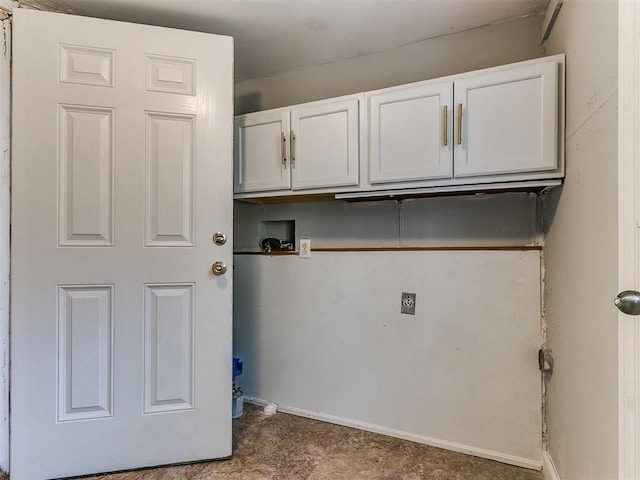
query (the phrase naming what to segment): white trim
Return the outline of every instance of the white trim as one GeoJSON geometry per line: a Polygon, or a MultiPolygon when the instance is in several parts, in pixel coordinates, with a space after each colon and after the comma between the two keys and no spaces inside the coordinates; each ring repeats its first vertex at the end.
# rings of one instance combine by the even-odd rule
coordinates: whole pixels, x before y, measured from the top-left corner
{"type": "Polygon", "coordinates": [[[0,107],[0,160],[0,468],[8,472],[9,468],[9,367],[10,275],[10,123],[11,119],[10,112],[11,98],[10,94],[11,54],[11,27],[10,20],[5,19],[0,21],[0,107]]]}
{"type": "Polygon", "coordinates": [[[544,451],[543,454],[542,472],[543,474],[544,480],[561,480],[559,475],[552,459],[548,451],[544,451]]]}
{"type": "Polygon", "coordinates": [[[247,403],[263,407],[270,403],[265,400],[259,398],[247,396],[248,395],[243,395],[244,403],[247,403]]]}
{"type": "MultiPolygon", "coordinates": [[[[640,154],[640,4],[634,1],[619,1],[618,81],[618,224],[619,246],[618,264],[619,280],[618,290],[640,289],[638,270],[640,264],[638,227],[639,223],[638,199],[640,191],[640,183],[638,163],[640,154]]],[[[638,318],[619,313],[618,318],[619,370],[618,374],[619,394],[618,403],[619,479],[640,479],[640,375],[640,322],[638,318]]]]}
{"type": "MultiPolygon", "coordinates": [[[[278,404],[277,411],[283,413],[309,418],[348,427],[410,441],[465,454],[539,471],[542,467],[542,463],[536,461],[495,452],[465,445],[414,434],[354,420],[278,404]]],[[[264,406],[270,403],[265,400],[244,395],[244,402],[264,406]]]]}
{"type": "Polygon", "coordinates": [[[10,0],[0,0],[0,10],[1,10],[8,13],[12,13],[14,9],[19,7],[18,3],[14,1],[10,0]]]}

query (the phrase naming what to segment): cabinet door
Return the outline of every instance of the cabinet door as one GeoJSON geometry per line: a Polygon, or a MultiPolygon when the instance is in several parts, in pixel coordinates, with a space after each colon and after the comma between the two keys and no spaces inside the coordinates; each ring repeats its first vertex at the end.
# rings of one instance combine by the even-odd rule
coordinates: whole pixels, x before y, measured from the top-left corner
{"type": "Polygon", "coordinates": [[[287,144],[289,128],[289,116],[287,110],[278,110],[245,115],[236,117],[234,121],[234,156],[235,160],[234,193],[281,190],[290,190],[289,149],[287,144]]]}
{"type": "Polygon", "coordinates": [[[551,62],[510,68],[483,74],[479,73],[468,78],[455,82],[456,126],[456,137],[454,175],[458,177],[504,174],[553,170],[557,169],[558,79],[556,62],[551,62]]]}
{"type": "Polygon", "coordinates": [[[293,190],[358,185],[359,180],[359,128],[358,99],[352,98],[347,100],[322,102],[307,106],[295,107],[291,109],[292,185],[293,190]]]}
{"type": "Polygon", "coordinates": [[[453,94],[452,82],[441,82],[402,87],[366,94],[369,118],[368,140],[370,181],[372,184],[379,183],[450,178],[452,174],[452,150],[451,105],[453,94]]]}

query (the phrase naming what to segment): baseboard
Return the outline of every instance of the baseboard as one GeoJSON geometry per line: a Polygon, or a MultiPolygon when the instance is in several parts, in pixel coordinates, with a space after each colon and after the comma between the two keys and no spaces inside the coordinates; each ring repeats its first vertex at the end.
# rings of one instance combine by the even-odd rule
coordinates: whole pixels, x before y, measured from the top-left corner
{"type": "Polygon", "coordinates": [[[265,400],[257,398],[244,395],[243,398],[244,398],[244,402],[247,403],[259,406],[265,406],[269,403],[265,400]]]}
{"type": "MultiPolygon", "coordinates": [[[[543,463],[527,459],[513,456],[456,443],[431,438],[367,423],[334,416],[278,404],[277,411],[280,412],[313,419],[339,425],[358,429],[427,445],[496,461],[503,463],[540,471],[543,463]]],[[[268,401],[259,398],[244,396],[245,402],[261,406],[268,405],[268,401]]],[[[549,477],[544,480],[559,480],[558,477],[549,477]]]]}
{"type": "Polygon", "coordinates": [[[543,452],[542,465],[542,471],[544,480],[561,480],[559,475],[552,459],[548,451],[543,452]]]}

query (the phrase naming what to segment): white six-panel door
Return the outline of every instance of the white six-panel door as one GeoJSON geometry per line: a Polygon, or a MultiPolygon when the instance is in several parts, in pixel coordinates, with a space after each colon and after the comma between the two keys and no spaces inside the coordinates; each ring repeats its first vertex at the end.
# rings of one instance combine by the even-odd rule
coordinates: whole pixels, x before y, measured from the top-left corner
{"type": "Polygon", "coordinates": [[[230,381],[232,272],[216,277],[210,269],[214,261],[232,262],[232,40],[227,37],[17,9],[14,18],[12,211],[11,372],[11,479],[38,479],[224,457],[231,455],[230,381]],[[211,234],[223,231],[230,240],[223,246],[214,245],[211,234]]]}

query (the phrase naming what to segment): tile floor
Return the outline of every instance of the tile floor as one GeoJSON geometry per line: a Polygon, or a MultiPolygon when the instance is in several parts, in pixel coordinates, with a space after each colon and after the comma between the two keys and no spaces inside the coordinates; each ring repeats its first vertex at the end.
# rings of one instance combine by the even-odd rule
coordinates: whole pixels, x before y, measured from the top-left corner
{"type": "MultiPolygon", "coordinates": [[[[233,457],[229,460],[149,469],[88,477],[85,480],[316,480],[543,480],[543,475],[538,472],[367,432],[280,413],[267,417],[259,407],[245,404],[245,412],[242,418],[233,421],[233,457]]],[[[10,479],[0,471],[0,480],[10,479]]]]}
{"type": "Polygon", "coordinates": [[[393,438],[281,413],[268,417],[264,415],[261,408],[245,404],[245,414],[233,423],[234,454],[231,460],[159,468],[91,477],[90,480],[203,480],[207,479],[226,480],[428,480],[542,480],[542,473],[393,438]]]}

